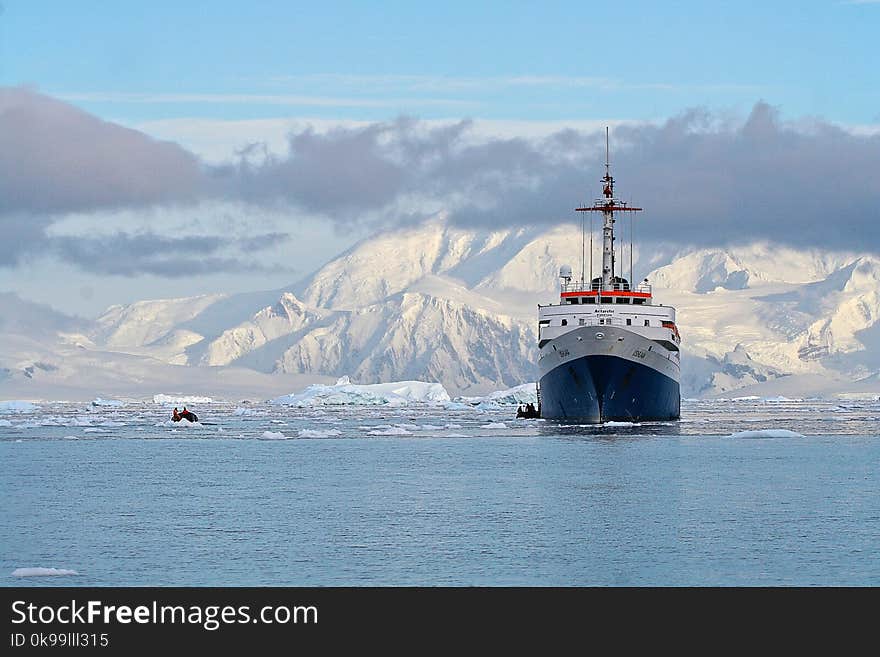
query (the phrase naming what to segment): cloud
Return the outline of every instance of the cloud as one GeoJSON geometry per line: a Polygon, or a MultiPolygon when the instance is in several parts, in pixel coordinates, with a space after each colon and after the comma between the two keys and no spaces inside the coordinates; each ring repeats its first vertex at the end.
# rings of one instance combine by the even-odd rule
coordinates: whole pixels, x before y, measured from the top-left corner
{"type": "MultiPolygon", "coordinates": [[[[574,207],[598,196],[604,153],[603,131],[564,129],[552,134],[518,138],[479,133],[469,120],[443,124],[406,119],[321,130],[301,129],[289,134],[287,154],[279,155],[257,143],[241,150],[236,160],[209,166],[181,147],[99,119],[62,102],[23,88],[0,89],[0,264],[9,267],[36,253],[49,253],[90,271],[130,277],[142,272],[171,277],[255,267],[252,249],[276,242],[294,228],[281,225],[240,242],[229,237],[219,217],[203,226],[195,249],[192,239],[162,237],[144,228],[119,224],[117,237],[57,235],[50,228],[67,213],[103,211],[114,208],[154,208],[207,201],[226,201],[321,216],[343,229],[355,224],[377,228],[415,221],[439,210],[447,210],[452,221],[465,226],[546,225],[575,219],[574,207]]],[[[719,245],[766,240],[794,246],[877,250],[880,245],[880,133],[852,133],[818,119],[786,123],[770,105],[758,102],[748,116],[737,119],[693,109],[659,124],[618,124],[614,130],[612,158],[619,196],[646,208],[636,227],[639,238],[689,245],[719,245]]]]}
{"type": "Polygon", "coordinates": [[[257,262],[221,254],[229,249],[245,253],[250,253],[274,246],[278,241],[287,239],[288,235],[275,233],[249,237],[244,240],[214,236],[167,237],[148,233],[130,235],[121,234],[87,238],[66,235],[50,237],[46,247],[64,261],[77,265],[84,270],[95,273],[129,277],[145,274],[174,278],[224,271],[228,272],[259,271],[267,269],[257,262]]]}
{"type": "MultiPolygon", "coordinates": [[[[880,246],[880,136],[855,135],[819,120],[793,127],[782,122],[773,107],[759,102],[743,123],[722,122],[706,111],[689,111],[660,125],[622,126],[614,134],[613,170],[620,196],[636,202],[647,210],[638,220],[641,237],[686,244],[717,245],[766,240],[797,246],[877,250],[880,246]]],[[[538,146],[522,145],[520,158],[531,153],[535,176],[530,185],[512,186],[500,182],[492,192],[495,202],[487,207],[463,207],[454,216],[462,223],[494,224],[502,217],[513,223],[552,221],[571,216],[572,201],[597,197],[600,160],[578,157],[578,152],[603,152],[589,135],[559,135],[538,146]],[[583,174],[594,173],[592,181],[583,174]]]]}
{"type": "MultiPolygon", "coordinates": [[[[613,169],[619,194],[645,208],[637,229],[642,238],[691,245],[718,245],[766,240],[792,245],[848,249],[880,248],[880,134],[854,134],[819,119],[785,123],[771,106],[758,102],[744,121],[692,109],[661,124],[619,125],[613,134],[613,169]]],[[[291,136],[289,155],[242,166],[231,174],[243,195],[254,203],[281,199],[341,222],[376,216],[388,221],[419,217],[419,210],[448,209],[452,220],[462,225],[505,226],[555,223],[575,219],[573,208],[598,196],[604,153],[603,133],[564,130],[540,139],[500,138],[473,140],[469,121],[437,127],[406,119],[315,134],[309,130],[291,136]]]]}
{"type": "Polygon", "coordinates": [[[202,192],[203,173],[197,158],[176,144],[157,141],[137,131],[104,121],[70,105],[22,87],[0,88],[0,214],[15,212],[45,213],[87,210],[192,200],[202,192]]]}
{"type": "Polygon", "coordinates": [[[206,93],[129,93],[107,92],[82,92],[80,93],[62,93],[57,96],[68,101],[106,102],[144,104],[174,104],[185,103],[269,105],[280,106],[359,108],[390,108],[399,107],[404,104],[418,106],[474,107],[475,102],[458,99],[436,98],[348,98],[332,96],[299,95],[293,94],[228,94],[206,93]]]}

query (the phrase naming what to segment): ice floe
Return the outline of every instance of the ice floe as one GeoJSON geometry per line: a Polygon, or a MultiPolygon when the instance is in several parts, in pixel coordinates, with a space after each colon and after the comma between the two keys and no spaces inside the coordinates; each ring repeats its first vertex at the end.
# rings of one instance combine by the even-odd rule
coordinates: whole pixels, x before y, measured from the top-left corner
{"type": "Polygon", "coordinates": [[[782,429],[764,429],[762,430],[747,430],[731,434],[727,437],[734,438],[803,438],[804,435],[790,430],[782,429]]]}
{"type": "Polygon", "coordinates": [[[481,397],[462,397],[456,398],[456,401],[462,401],[472,406],[481,406],[485,407],[498,406],[512,406],[531,403],[537,405],[537,393],[535,383],[526,383],[506,390],[496,391],[481,397]]]}
{"type": "Polygon", "coordinates": [[[260,438],[260,439],[265,440],[283,440],[287,439],[287,436],[280,432],[264,431],[260,438]]]}
{"type": "Polygon", "coordinates": [[[111,407],[116,408],[123,407],[125,404],[121,401],[113,399],[104,399],[99,397],[95,399],[90,404],[95,407],[111,407]]]}
{"type": "Polygon", "coordinates": [[[400,426],[391,426],[393,427],[381,428],[376,428],[367,432],[368,435],[383,436],[412,435],[412,432],[400,426]]]}
{"type": "Polygon", "coordinates": [[[319,430],[315,429],[301,429],[298,434],[300,438],[323,438],[334,437],[342,435],[341,431],[334,429],[319,430]]]}
{"type": "Polygon", "coordinates": [[[77,571],[69,569],[63,569],[39,567],[27,567],[23,568],[17,568],[12,572],[12,576],[17,577],[53,576],[74,576],[79,574],[77,571]]]}
{"type": "Polygon", "coordinates": [[[157,404],[165,404],[186,405],[214,403],[214,401],[212,397],[198,396],[172,395],[161,394],[155,394],[152,401],[157,404]]]}

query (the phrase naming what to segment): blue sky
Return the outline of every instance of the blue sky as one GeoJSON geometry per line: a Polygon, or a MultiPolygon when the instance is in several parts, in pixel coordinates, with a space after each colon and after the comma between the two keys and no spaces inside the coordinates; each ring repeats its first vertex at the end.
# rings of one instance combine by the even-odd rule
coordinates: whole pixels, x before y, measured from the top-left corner
{"type": "Polygon", "coordinates": [[[183,117],[246,119],[291,116],[375,120],[404,114],[426,118],[474,118],[527,120],[610,119],[660,120],[692,106],[745,112],[760,98],[780,107],[786,116],[821,116],[836,123],[863,124],[880,123],[880,99],[876,41],[880,28],[880,3],[825,0],[761,2],[256,2],[126,2],[3,0],[4,11],[0,18],[0,80],[4,84],[29,84],[105,117],[129,123],[183,117]]]}

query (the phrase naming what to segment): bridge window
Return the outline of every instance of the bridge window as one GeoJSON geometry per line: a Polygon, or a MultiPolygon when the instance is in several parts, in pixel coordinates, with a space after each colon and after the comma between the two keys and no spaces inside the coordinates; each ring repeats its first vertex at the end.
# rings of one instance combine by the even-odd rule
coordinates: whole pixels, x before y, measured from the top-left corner
{"type": "Polygon", "coordinates": [[[595,298],[593,297],[585,297],[582,299],[582,303],[587,304],[595,304],[596,302],[595,298]]]}
{"type": "Polygon", "coordinates": [[[631,300],[627,297],[619,297],[617,298],[616,299],[616,303],[621,304],[628,304],[631,300]]]}
{"type": "Polygon", "coordinates": [[[600,303],[603,304],[609,304],[613,303],[613,298],[611,297],[602,297],[600,303]]]}
{"type": "Polygon", "coordinates": [[[638,298],[633,298],[632,303],[637,305],[641,305],[645,303],[645,299],[640,297],[636,297],[638,298]]]}
{"type": "Polygon", "coordinates": [[[577,297],[571,297],[573,298],[568,298],[567,301],[570,304],[579,304],[581,300],[577,297]]]}

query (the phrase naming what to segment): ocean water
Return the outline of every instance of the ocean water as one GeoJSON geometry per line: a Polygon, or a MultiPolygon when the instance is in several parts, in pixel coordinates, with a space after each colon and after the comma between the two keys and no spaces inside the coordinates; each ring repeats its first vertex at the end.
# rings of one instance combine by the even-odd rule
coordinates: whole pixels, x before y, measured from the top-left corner
{"type": "Polygon", "coordinates": [[[573,427],[513,419],[515,408],[445,408],[441,406],[292,408],[264,405],[201,404],[195,409],[202,422],[188,427],[167,422],[167,408],[156,403],[97,408],[86,404],[46,404],[0,415],[0,585],[880,585],[880,403],[874,400],[827,401],[746,399],[737,401],[684,401],[682,421],[670,423],[573,427]]]}

